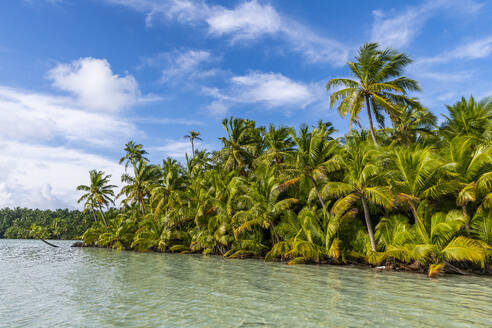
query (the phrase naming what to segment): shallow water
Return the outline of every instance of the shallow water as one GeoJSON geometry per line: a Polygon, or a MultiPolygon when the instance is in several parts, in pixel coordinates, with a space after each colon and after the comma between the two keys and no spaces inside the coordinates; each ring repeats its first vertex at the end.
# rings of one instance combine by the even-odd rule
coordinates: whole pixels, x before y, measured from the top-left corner
{"type": "Polygon", "coordinates": [[[212,256],[123,252],[102,249],[70,248],[70,241],[56,241],[61,247],[52,249],[38,240],[0,240],[0,327],[274,327],[427,327],[492,327],[492,279],[488,277],[466,277],[449,275],[433,282],[424,275],[408,273],[377,273],[364,268],[329,266],[289,266],[277,263],[265,263],[260,260],[229,260],[212,256]]]}

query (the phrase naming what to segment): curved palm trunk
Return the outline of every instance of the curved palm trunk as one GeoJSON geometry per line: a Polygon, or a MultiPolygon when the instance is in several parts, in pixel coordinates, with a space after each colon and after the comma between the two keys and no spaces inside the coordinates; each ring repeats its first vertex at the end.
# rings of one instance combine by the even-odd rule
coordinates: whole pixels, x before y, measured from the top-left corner
{"type": "Polygon", "coordinates": [[[370,98],[366,95],[365,97],[366,105],[367,110],[371,136],[375,145],[378,145],[375,134],[373,124],[371,109],[369,99],[370,98]]]}
{"type": "Polygon", "coordinates": [[[91,206],[91,212],[95,222],[97,222],[97,217],[93,208],[91,206]]]}
{"type": "Polygon", "coordinates": [[[323,215],[325,215],[325,210],[326,212],[325,205],[325,204],[320,195],[319,190],[317,183],[314,178],[315,177],[310,176],[309,177],[313,183],[315,190],[315,191],[320,202],[322,206],[323,211],[323,215]]]}
{"type": "Polygon", "coordinates": [[[470,235],[470,218],[465,204],[464,206],[463,204],[462,208],[463,214],[465,218],[465,228],[468,238],[470,235]]]}
{"type": "Polygon", "coordinates": [[[365,220],[370,240],[372,251],[376,252],[377,250],[373,232],[372,225],[369,213],[367,202],[364,196],[361,196],[361,200],[363,207],[365,220]]]}
{"type": "Polygon", "coordinates": [[[100,205],[99,204],[99,209],[102,216],[103,221],[106,227],[108,226],[106,221],[105,218],[104,214],[100,205]]]}
{"type": "Polygon", "coordinates": [[[414,217],[415,222],[417,225],[419,229],[418,229],[423,239],[427,241],[428,239],[428,235],[424,224],[417,212],[417,205],[412,202],[414,201],[409,201],[409,205],[411,209],[412,213],[414,217]]]}

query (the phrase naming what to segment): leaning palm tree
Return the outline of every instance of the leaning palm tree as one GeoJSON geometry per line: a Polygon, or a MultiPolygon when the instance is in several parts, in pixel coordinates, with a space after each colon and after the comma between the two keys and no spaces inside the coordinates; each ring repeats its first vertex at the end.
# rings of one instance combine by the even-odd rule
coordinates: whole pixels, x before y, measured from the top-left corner
{"type": "Polygon", "coordinates": [[[148,159],[144,156],[149,153],[143,149],[143,145],[141,144],[136,144],[132,141],[129,141],[125,146],[125,155],[119,159],[119,164],[125,163],[125,171],[130,163],[134,166],[135,166],[138,161],[141,160],[148,161],[148,159]]]}
{"type": "Polygon", "coordinates": [[[333,108],[338,102],[338,112],[343,117],[350,114],[349,131],[354,121],[358,122],[359,114],[365,104],[368,117],[370,131],[374,144],[377,144],[373,123],[373,114],[380,118],[380,122],[385,120],[379,111],[383,110],[392,117],[397,117],[401,113],[399,105],[418,105],[417,101],[406,96],[408,92],[421,90],[418,83],[414,80],[401,76],[405,68],[412,60],[405,54],[390,49],[378,50],[378,43],[366,43],[359,50],[354,62],[349,61],[347,64],[354,79],[342,78],[331,79],[326,86],[328,90],[338,87],[343,88],[332,93],[330,97],[330,104],[333,108]]]}
{"type": "Polygon", "coordinates": [[[358,138],[350,138],[350,135],[347,139],[348,142],[342,153],[344,173],[343,181],[327,182],[322,190],[322,196],[338,199],[333,206],[331,211],[335,216],[339,217],[344,214],[347,210],[352,209],[357,201],[361,202],[364,214],[365,221],[373,253],[377,251],[369,209],[369,204],[381,205],[387,208],[391,208],[393,203],[393,197],[391,189],[385,182],[382,159],[378,151],[366,141],[362,141],[358,138]]]}
{"type": "Polygon", "coordinates": [[[415,230],[425,229],[425,233],[417,233],[413,231],[397,241],[396,243],[390,242],[386,249],[386,254],[404,262],[415,260],[421,265],[429,265],[429,276],[432,277],[443,270],[445,265],[457,270],[451,262],[469,262],[479,264],[484,268],[486,257],[486,253],[490,250],[490,246],[483,241],[459,235],[465,221],[463,215],[460,211],[454,210],[447,213],[441,212],[433,214],[426,202],[423,202],[419,208],[420,215],[424,224],[422,227],[416,225],[412,228],[415,230]]]}
{"type": "Polygon", "coordinates": [[[194,143],[195,140],[202,140],[200,136],[200,132],[192,130],[188,133],[190,134],[185,135],[184,138],[190,140],[191,145],[192,149],[192,156],[193,158],[195,154],[194,143]]]}
{"type": "Polygon", "coordinates": [[[114,204],[112,197],[115,197],[113,189],[117,186],[113,185],[109,185],[108,183],[112,175],[105,175],[104,171],[91,170],[89,173],[90,175],[90,185],[79,185],[77,188],[78,191],[84,191],[85,193],[78,200],[78,204],[85,200],[84,206],[86,210],[90,210],[94,216],[95,221],[96,219],[95,213],[94,211],[96,207],[100,212],[105,225],[107,225],[102,208],[110,204],[114,204]]]}

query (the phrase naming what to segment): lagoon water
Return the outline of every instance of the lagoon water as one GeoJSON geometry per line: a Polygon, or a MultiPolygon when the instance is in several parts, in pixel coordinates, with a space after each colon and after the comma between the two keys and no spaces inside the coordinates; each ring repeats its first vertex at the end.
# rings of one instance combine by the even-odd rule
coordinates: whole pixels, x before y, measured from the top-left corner
{"type": "Polygon", "coordinates": [[[433,282],[424,275],[405,273],[376,273],[368,269],[351,267],[298,265],[292,266],[276,263],[265,263],[260,260],[229,260],[214,256],[121,252],[102,249],[70,248],[70,241],[55,241],[62,247],[52,248],[39,241],[31,240],[0,240],[0,327],[264,327],[492,327],[492,279],[488,277],[466,277],[449,275],[433,282]]]}

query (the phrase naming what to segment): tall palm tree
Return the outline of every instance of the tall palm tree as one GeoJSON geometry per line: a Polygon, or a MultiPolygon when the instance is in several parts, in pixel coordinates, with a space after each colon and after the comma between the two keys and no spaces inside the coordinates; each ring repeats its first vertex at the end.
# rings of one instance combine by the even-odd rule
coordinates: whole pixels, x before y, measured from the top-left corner
{"type": "Polygon", "coordinates": [[[192,156],[193,158],[195,154],[194,143],[195,140],[202,140],[200,136],[200,132],[192,130],[188,133],[190,134],[185,135],[184,138],[190,140],[191,145],[192,149],[192,156]]]}
{"type": "Polygon", "coordinates": [[[298,135],[293,129],[291,135],[297,147],[297,151],[293,154],[294,158],[287,163],[285,171],[294,178],[284,182],[284,186],[299,182],[306,179],[312,184],[318,199],[325,214],[326,208],[325,203],[320,194],[319,180],[326,178],[328,173],[331,173],[341,168],[341,158],[337,155],[338,147],[338,141],[329,138],[331,131],[326,131],[322,125],[322,129],[314,128],[310,133],[307,126],[302,126],[298,135]]]}
{"type": "Polygon", "coordinates": [[[399,105],[418,105],[416,100],[407,97],[407,92],[420,90],[418,83],[414,80],[401,76],[405,68],[412,60],[405,54],[390,49],[378,50],[378,43],[366,43],[359,50],[354,62],[349,61],[347,64],[354,79],[342,78],[336,78],[329,81],[326,86],[327,90],[339,87],[343,88],[332,93],[330,97],[330,104],[333,108],[338,102],[338,112],[343,117],[350,114],[349,131],[353,121],[357,121],[362,108],[365,104],[368,117],[370,130],[374,144],[377,144],[373,123],[373,114],[378,115],[381,109],[393,118],[399,116],[401,111],[399,105]]]}
{"type": "Polygon", "coordinates": [[[134,166],[135,166],[138,161],[141,160],[148,161],[148,159],[144,156],[149,153],[143,149],[143,145],[141,144],[136,144],[132,141],[130,141],[125,145],[124,152],[125,150],[125,155],[119,159],[119,164],[125,163],[125,171],[130,163],[134,166]]]}
{"type": "Polygon", "coordinates": [[[362,141],[358,138],[353,139],[349,137],[347,139],[348,143],[342,152],[342,165],[344,169],[344,176],[342,181],[327,182],[323,188],[322,192],[323,196],[338,199],[333,206],[331,211],[335,216],[340,217],[348,210],[352,209],[357,201],[361,202],[371,246],[373,252],[377,251],[369,209],[369,203],[383,206],[387,208],[391,208],[393,203],[393,195],[391,189],[386,183],[384,176],[382,158],[376,149],[365,141],[362,141]]]}
{"type": "Polygon", "coordinates": [[[85,200],[84,206],[86,210],[90,210],[93,214],[96,220],[94,209],[97,208],[100,212],[105,225],[106,227],[107,225],[104,214],[102,208],[109,205],[110,203],[114,205],[114,200],[111,198],[115,196],[113,190],[117,186],[108,184],[112,175],[106,175],[104,171],[91,170],[89,173],[90,177],[90,185],[79,185],[76,189],[79,191],[84,191],[85,193],[78,200],[78,204],[85,200]]]}

